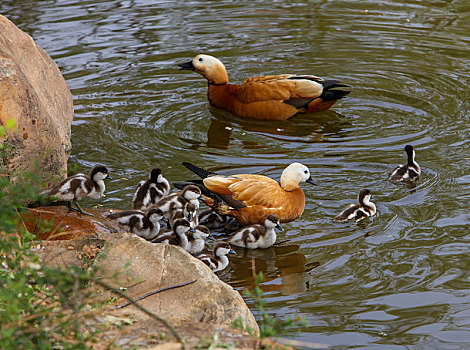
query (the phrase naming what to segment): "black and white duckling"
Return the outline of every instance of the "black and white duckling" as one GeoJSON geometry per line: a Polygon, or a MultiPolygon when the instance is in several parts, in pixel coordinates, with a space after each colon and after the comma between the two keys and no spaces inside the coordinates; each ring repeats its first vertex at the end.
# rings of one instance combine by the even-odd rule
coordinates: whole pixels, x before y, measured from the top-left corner
{"type": "Polygon", "coordinates": [[[367,217],[372,216],[376,214],[376,207],[374,203],[370,202],[371,192],[367,189],[362,189],[358,195],[358,200],[359,204],[351,204],[338,215],[335,218],[336,221],[341,222],[354,219],[356,222],[361,220],[367,217]]]}
{"type": "Polygon", "coordinates": [[[263,249],[271,247],[276,241],[276,229],[283,231],[278,216],[271,214],[264,220],[264,225],[256,224],[246,226],[233,234],[229,240],[229,243],[236,246],[251,249],[256,249],[260,248],[263,249]]]}
{"type": "Polygon", "coordinates": [[[152,209],[146,213],[146,214],[139,210],[131,210],[114,213],[107,216],[110,219],[114,220],[121,226],[127,230],[147,240],[151,240],[157,237],[160,231],[160,225],[159,221],[163,218],[163,212],[159,209],[152,209]]]}
{"type": "Polygon", "coordinates": [[[214,272],[220,271],[224,269],[228,266],[229,260],[226,255],[229,253],[235,253],[231,248],[230,244],[225,242],[221,242],[216,244],[214,248],[213,255],[203,254],[195,256],[210,268],[214,272]]]}
{"type": "Polygon", "coordinates": [[[165,218],[170,219],[170,207],[172,203],[175,208],[183,208],[187,202],[189,202],[195,205],[198,210],[199,206],[199,202],[198,199],[201,194],[201,190],[197,186],[193,185],[187,185],[181,192],[173,193],[163,198],[151,207],[161,209],[163,213],[165,218]]]}
{"type": "Polygon", "coordinates": [[[203,225],[207,227],[211,230],[222,231],[230,233],[238,230],[240,226],[234,217],[227,215],[222,215],[218,213],[213,209],[209,209],[204,211],[199,214],[199,224],[203,225]]]}
{"type": "Polygon", "coordinates": [[[172,232],[168,232],[157,236],[157,237],[150,242],[155,243],[161,243],[179,246],[185,250],[188,250],[189,243],[188,238],[186,233],[189,231],[194,231],[194,229],[190,227],[189,221],[185,219],[179,219],[175,221],[172,232]]]}
{"type": "Polygon", "coordinates": [[[194,228],[194,232],[189,231],[187,232],[188,242],[188,248],[187,250],[190,254],[195,255],[200,254],[204,250],[205,246],[205,240],[210,234],[210,230],[206,227],[202,225],[199,225],[194,228]]]}
{"type": "Polygon", "coordinates": [[[138,185],[132,201],[134,209],[139,210],[146,210],[156,203],[162,198],[168,195],[170,191],[170,185],[168,181],[163,176],[159,168],[153,168],[150,173],[149,179],[145,181],[141,181],[138,185]]]}
{"type": "Polygon", "coordinates": [[[104,179],[111,179],[108,173],[108,169],[102,165],[96,165],[91,171],[89,176],[81,173],[71,176],[52,187],[51,189],[45,192],[48,196],[57,200],[67,201],[67,207],[69,211],[77,211],[83,214],[93,216],[93,215],[84,211],[80,206],[77,201],[85,197],[89,197],[95,199],[99,199],[103,196],[105,189],[104,179]],[[76,207],[77,208],[72,208],[71,201],[76,207]]]}
{"type": "Polygon", "coordinates": [[[179,204],[173,202],[170,203],[169,216],[169,223],[171,228],[177,219],[186,218],[190,223],[192,228],[195,228],[198,221],[197,218],[197,209],[195,205],[191,202],[187,202],[183,207],[179,207],[179,204]]]}
{"type": "Polygon", "coordinates": [[[390,176],[389,180],[393,182],[399,182],[405,180],[409,180],[413,181],[419,177],[421,172],[420,166],[418,164],[415,160],[415,152],[413,146],[407,144],[404,149],[407,155],[407,163],[397,166],[393,171],[390,176]]]}

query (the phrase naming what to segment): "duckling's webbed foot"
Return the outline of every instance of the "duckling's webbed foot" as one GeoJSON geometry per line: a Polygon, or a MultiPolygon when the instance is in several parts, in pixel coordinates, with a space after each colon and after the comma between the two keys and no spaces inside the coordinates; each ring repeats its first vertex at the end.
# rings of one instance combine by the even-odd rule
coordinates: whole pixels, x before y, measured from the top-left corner
{"type": "MultiPolygon", "coordinates": [[[[78,209],[72,208],[70,204],[69,210],[73,210],[78,212],[84,215],[88,215],[93,217],[94,215],[90,213],[84,211],[75,199],[74,198],[73,202],[78,209]]],[[[69,204],[71,203],[69,202],[68,202],[69,204]]]]}

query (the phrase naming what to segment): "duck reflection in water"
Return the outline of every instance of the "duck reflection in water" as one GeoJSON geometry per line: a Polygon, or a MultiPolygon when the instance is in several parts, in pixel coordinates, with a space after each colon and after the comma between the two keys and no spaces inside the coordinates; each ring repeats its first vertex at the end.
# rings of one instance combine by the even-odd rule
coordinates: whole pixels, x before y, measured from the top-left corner
{"type": "Polygon", "coordinates": [[[306,258],[299,250],[299,245],[284,245],[280,246],[275,246],[267,249],[253,250],[234,247],[237,253],[230,261],[234,266],[231,273],[231,285],[236,288],[245,288],[251,291],[255,285],[254,275],[263,272],[264,280],[261,287],[264,292],[279,291],[284,295],[292,295],[304,292],[309,289],[309,277],[308,272],[320,264],[316,262],[306,264],[306,258]],[[267,283],[275,280],[280,278],[280,283],[267,283]]]}
{"type": "MultiPolygon", "coordinates": [[[[226,112],[218,110],[214,108],[209,108],[213,117],[207,133],[207,146],[212,148],[221,149],[229,149],[233,128],[239,126],[244,130],[250,132],[259,132],[268,134],[273,138],[282,140],[283,137],[289,137],[288,141],[292,141],[292,137],[302,138],[302,142],[312,143],[323,142],[323,134],[334,135],[341,137],[341,130],[351,123],[339,113],[332,111],[323,112],[312,117],[312,115],[299,115],[287,121],[271,121],[268,123],[255,120],[236,119],[235,123],[233,117],[226,112]]],[[[242,141],[245,148],[249,149],[260,148],[264,148],[265,146],[254,142],[242,141]]]]}

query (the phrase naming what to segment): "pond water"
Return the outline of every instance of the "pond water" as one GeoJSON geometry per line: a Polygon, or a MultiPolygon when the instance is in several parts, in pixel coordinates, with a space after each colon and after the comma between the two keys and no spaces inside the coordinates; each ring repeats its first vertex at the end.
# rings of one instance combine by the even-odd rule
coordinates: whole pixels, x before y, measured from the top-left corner
{"type": "MultiPolygon", "coordinates": [[[[302,185],[306,195],[306,210],[300,219],[285,225],[276,247],[261,251],[237,251],[229,268],[219,276],[238,290],[253,287],[252,269],[265,272],[266,280],[263,284],[269,314],[284,319],[297,313],[306,319],[308,326],[291,331],[287,336],[302,341],[328,344],[331,348],[394,349],[464,349],[470,345],[470,189],[469,95],[470,77],[470,2],[466,0],[444,1],[266,1],[254,0],[201,2],[197,1],[123,0],[92,1],[56,0],[35,1],[1,0],[0,12],[16,23],[55,59],[71,89],[75,107],[70,164],[84,172],[97,163],[107,164],[113,176],[102,206],[128,209],[135,185],[157,165],[171,181],[193,177],[180,163],[185,160],[222,173],[259,173],[278,179],[284,167],[295,160],[307,165],[319,186],[302,185]],[[300,115],[285,122],[261,122],[241,120],[208,106],[206,81],[194,72],[178,70],[177,64],[188,60],[198,53],[209,53],[224,61],[232,83],[260,74],[298,73],[338,79],[351,86],[351,94],[328,111],[311,115],[300,115]],[[332,222],[333,217],[347,204],[355,201],[359,189],[369,188],[379,214],[359,224],[332,222]],[[415,186],[390,184],[387,179],[391,169],[405,161],[404,145],[414,144],[423,173],[415,186]]],[[[255,314],[253,299],[245,298],[255,314]]]]}

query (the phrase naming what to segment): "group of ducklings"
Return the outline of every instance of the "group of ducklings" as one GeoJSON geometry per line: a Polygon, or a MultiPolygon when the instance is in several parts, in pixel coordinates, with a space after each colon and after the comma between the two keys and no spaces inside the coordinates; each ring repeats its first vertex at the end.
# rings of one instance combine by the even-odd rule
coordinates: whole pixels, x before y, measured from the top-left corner
{"type": "MultiPolygon", "coordinates": [[[[170,184],[157,167],[150,171],[149,179],[138,184],[132,200],[133,210],[111,212],[107,217],[113,220],[125,229],[153,243],[160,243],[178,245],[202,261],[215,272],[225,269],[229,262],[226,254],[233,252],[230,245],[251,249],[270,248],[276,241],[276,231],[283,231],[279,218],[273,214],[267,216],[263,225],[253,224],[240,228],[234,217],[221,215],[212,209],[199,213],[199,202],[201,198],[201,189],[194,185],[187,185],[180,192],[170,193],[170,184]],[[204,254],[205,240],[211,238],[211,230],[222,230],[226,232],[232,232],[228,242],[217,242],[212,255],[204,254]]],[[[49,197],[67,201],[67,209],[77,211],[83,214],[92,215],[82,210],[77,201],[86,196],[97,199],[101,198],[105,190],[104,180],[110,178],[107,167],[98,164],[91,171],[90,175],[77,174],[62,181],[47,192],[49,197]],[[72,208],[72,202],[76,207],[72,208]]],[[[361,220],[376,214],[376,206],[370,201],[371,193],[368,189],[362,189],[358,196],[358,203],[351,204],[335,217],[335,221],[361,220]]],[[[389,180],[395,182],[414,180],[420,176],[421,170],[415,159],[415,151],[410,144],[404,147],[407,155],[407,163],[397,166],[391,174],[389,180]]]]}

